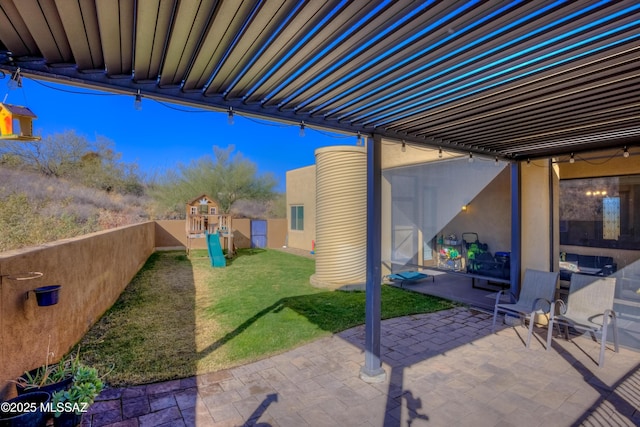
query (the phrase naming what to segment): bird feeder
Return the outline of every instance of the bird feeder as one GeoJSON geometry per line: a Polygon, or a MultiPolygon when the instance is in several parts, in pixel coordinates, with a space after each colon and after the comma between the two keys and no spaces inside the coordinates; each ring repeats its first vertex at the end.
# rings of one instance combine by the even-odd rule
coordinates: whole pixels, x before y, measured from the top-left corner
{"type": "Polygon", "coordinates": [[[42,138],[33,135],[33,127],[32,120],[38,118],[28,107],[0,103],[0,139],[7,140],[32,141],[37,141],[42,138]]]}

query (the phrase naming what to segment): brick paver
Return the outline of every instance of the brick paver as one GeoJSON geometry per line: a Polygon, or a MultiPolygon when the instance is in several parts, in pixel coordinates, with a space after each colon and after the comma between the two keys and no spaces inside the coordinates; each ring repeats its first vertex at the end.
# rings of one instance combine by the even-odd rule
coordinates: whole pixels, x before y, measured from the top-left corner
{"type": "Polygon", "coordinates": [[[496,334],[490,334],[491,315],[476,310],[460,307],[441,312],[382,321],[382,359],[387,379],[381,383],[367,384],[358,375],[363,362],[364,327],[358,327],[261,361],[236,368],[192,378],[129,388],[105,390],[83,419],[83,426],[99,427],[186,426],[239,426],[260,425],[281,426],[475,426],[640,426],[640,353],[622,348],[618,354],[607,350],[605,368],[597,367],[598,345],[587,337],[575,337],[573,342],[556,339],[550,352],[544,349],[545,328],[538,330],[529,350],[524,347],[525,328],[502,326],[496,334]]]}

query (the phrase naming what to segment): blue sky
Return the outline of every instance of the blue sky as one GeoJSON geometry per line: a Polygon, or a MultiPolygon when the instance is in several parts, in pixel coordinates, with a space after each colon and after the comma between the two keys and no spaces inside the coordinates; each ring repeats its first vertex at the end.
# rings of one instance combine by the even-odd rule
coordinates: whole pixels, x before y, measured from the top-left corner
{"type": "Polygon", "coordinates": [[[316,148],[332,145],[356,145],[356,136],[348,137],[307,128],[304,137],[299,137],[299,128],[265,120],[251,119],[236,115],[232,126],[228,124],[227,114],[222,112],[208,112],[174,104],[166,103],[161,104],[151,99],[143,98],[141,110],[134,110],[134,95],[118,95],[75,87],[33,80],[23,77],[23,87],[10,91],[1,91],[7,93],[6,104],[28,106],[38,117],[34,122],[34,132],[43,136],[72,129],[92,141],[99,135],[113,141],[116,151],[122,154],[122,161],[129,163],[136,162],[145,175],[160,174],[180,163],[186,163],[206,155],[213,155],[213,145],[225,147],[233,143],[235,150],[257,165],[259,173],[273,172],[279,182],[277,191],[285,191],[285,171],[315,163],[314,152],[316,148]]]}

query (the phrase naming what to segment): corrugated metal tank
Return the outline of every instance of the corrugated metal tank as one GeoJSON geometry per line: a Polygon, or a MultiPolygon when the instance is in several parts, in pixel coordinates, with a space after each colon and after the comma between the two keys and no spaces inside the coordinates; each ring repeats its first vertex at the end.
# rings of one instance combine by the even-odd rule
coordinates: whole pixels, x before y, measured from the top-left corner
{"type": "Polygon", "coordinates": [[[310,282],[315,286],[335,289],[351,285],[364,285],[366,278],[366,196],[367,191],[366,168],[366,149],[362,147],[348,146],[332,146],[317,149],[315,153],[316,161],[316,237],[315,247],[316,271],[310,282]]]}

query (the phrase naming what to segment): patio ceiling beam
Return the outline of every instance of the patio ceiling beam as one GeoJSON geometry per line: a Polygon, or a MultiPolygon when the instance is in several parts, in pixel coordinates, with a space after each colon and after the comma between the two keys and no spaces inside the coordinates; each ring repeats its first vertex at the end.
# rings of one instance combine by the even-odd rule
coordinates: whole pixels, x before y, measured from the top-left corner
{"type": "Polygon", "coordinates": [[[633,131],[638,93],[637,77],[640,40],[640,4],[632,0],[521,2],[374,0],[365,3],[342,0],[311,2],[300,0],[262,0],[258,2],[239,2],[232,0],[151,0],[143,2],[128,0],[67,2],[62,0],[2,0],[0,6],[0,64],[10,71],[20,67],[24,75],[119,93],[142,93],[143,97],[216,111],[232,108],[239,114],[344,133],[370,135],[446,150],[511,160],[606,148],[637,141],[633,131]]]}
{"type": "MultiPolygon", "coordinates": [[[[293,125],[298,125],[303,122],[309,127],[345,134],[368,136],[376,133],[383,137],[398,141],[403,139],[411,143],[433,147],[446,146],[448,150],[467,153],[473,148],[447,141],[438,142],[430,138],[423,137],[415,138],[408,134],[393,132],[388,132],[384,129],[366,128],[359,126],[353,126],[347,123],[331,122],[303,115],[298,115],[293,112],[285,112],[272,108],[265,108],[258,104],[246,104],[237,100],[225,100],[221,97],[206,97],[196,91],[183,91],[178,87],[160,88],[154,84],[145,84],[135,83],[132,79],[118,78],[110,78],[100,73],[79,73],[74,68],[66,67],[61,67],[51,70],[44,64],[39,65],[43,71],[36,71],[36,66],[32,64],[28,71],[21,71],[23,76],[51,82],[133,96],[140,90],[143,97],[169,103],[200,108],[212,111],[226,112],[230,106],[237,114],[266,119],[293,125]]],[[[507,160],[499,152],[488,152],[484,150],[475,151],[479,155],[498,156],[502,159],[507,160]]],[[[0,64],[0,69],[10,73],[14,72],[17,67],[9,67],[0,64]]]]}

